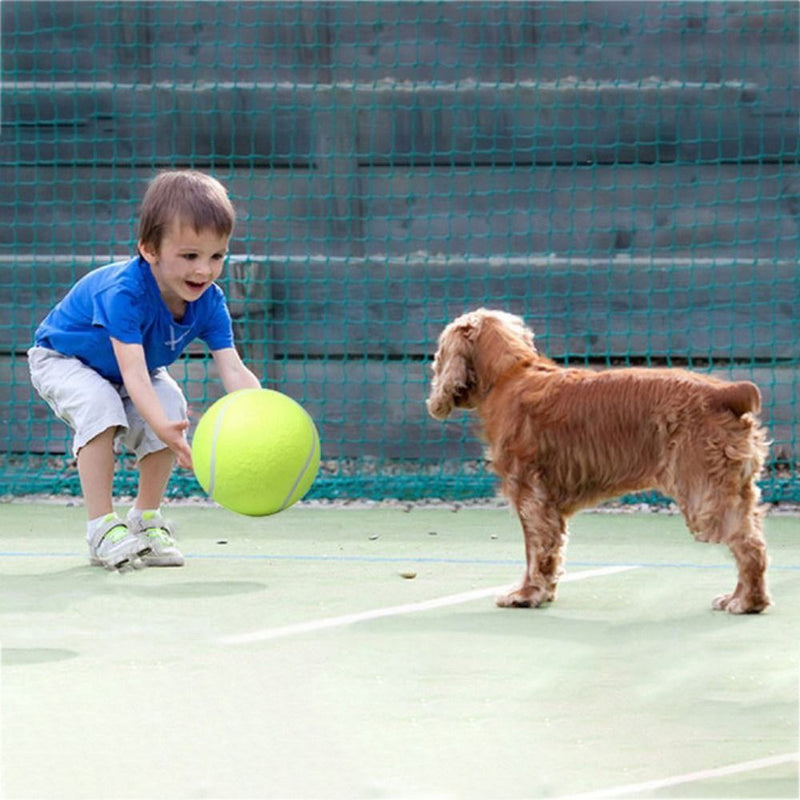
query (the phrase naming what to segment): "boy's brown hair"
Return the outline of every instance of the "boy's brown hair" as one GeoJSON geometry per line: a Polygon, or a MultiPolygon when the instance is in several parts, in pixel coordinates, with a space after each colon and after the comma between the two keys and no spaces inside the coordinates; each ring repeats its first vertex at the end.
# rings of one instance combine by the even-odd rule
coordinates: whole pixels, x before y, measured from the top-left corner
{"type": "Polygon", "coordinates": [[[150,184],[143,198],[139,222],[139,242],[158,252],[165,233],[170,224],[175,221],[190,225],[197,232],[211,229],[220,236],[231,236],[235,222],[235,211],[223,185],[211,176],[190,170],[162,172],[150,184]]]}

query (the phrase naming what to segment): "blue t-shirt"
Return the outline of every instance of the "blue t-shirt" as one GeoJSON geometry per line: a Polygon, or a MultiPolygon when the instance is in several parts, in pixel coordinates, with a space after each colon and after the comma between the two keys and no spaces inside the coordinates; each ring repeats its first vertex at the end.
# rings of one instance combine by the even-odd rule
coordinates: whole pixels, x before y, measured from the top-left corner
{"type": "Polygon", "coordinates": [[[173,363],[193,340],[199,338],[213,351],[233,347],[232,323],[222,290],[215,284],[208,288],[198,300],[187,303],[185,316],[177,323],[164,302],[148,261],[138,256],[130,261],[116,263],[94,270],[83,276],[50,312],[37,329],[35,336],[36,345],[54,350],[62,354],[76,357],[112,382],[121,383],[122,378],[110,340],[110,336],[126,344],[142,344],[148,371],[173,363]]]}

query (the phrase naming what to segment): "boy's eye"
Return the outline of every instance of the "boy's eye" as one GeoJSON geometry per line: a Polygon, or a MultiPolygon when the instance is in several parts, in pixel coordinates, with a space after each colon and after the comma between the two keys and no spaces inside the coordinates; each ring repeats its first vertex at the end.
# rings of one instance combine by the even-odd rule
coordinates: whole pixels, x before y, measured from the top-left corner
{"type": "Polygon", "coordinates": [[[197,258],[197,254],[195,253],[187,253],[182,256],[187,260],[193,261],[197,258]]]}

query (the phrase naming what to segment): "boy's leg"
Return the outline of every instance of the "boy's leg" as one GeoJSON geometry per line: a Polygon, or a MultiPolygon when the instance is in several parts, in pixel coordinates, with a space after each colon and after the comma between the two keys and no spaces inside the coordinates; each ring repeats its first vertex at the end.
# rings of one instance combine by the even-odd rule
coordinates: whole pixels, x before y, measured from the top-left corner
{"type": "Polygon", "coordinates": [[[79,360],[45,348],[35,347],[28,352],[31,380],[36,390],[52,409],[74,432],[73,450],[75,454],[88,517],[87,534],[91,563],[112,568],[124,568],[135,562],[136,558],[150,549],[145,539],[130,530],[126,524],[113,513],[112,487],[115,462],[114,439],[118,430],[126,428],[127,420],[118,388],[79,360]]]}
{"type": "MultiPolygon", "coordinates": [[[[146,538],[152,551],[142,559],[146,565],[166,567],[183,566],[185,559],[175,543],[173,526],[161,516],[160,508],[175,462],[174,454],[158,439],[130,401],[123,393],[129,425],[129,429],[124,443],[138,455],[139,489],[132,509],[127,518],[133,530],[146,538]]],[[[151,374],[152,384],[167,417],[172,420],[186,419],[187,414],[187,403],[181,389],[164,368],[160,368],[151,374]]]]}
{"type": "Polygon", "coordinates": [[[134,503],[134,508],[142,511],[150,509],[158,509],[161,504],[165,491],[174,467],[175,459],[174,455],[168,447],[145,455],[138,463],[139,477],[138,493],[134,503]]]}
{"type": "Polygon", "coordinates": [[[150,553],[143,557],[144,564],[151,567],[158,566],[164,567],[183,566],[185,560],[175,541],[173,527],[161,516],[160,509],[162,499],[174,465],[174,456],[171,450],[166,448],[146,455],[138,462],[139,474],[139,490],[133,507],[127,516],[130,527],[146,539],[151,549],[150,553]]]}
{"type": "Polygon", "coordinates": [[[77,455],[77,465],[88,519],[93,520],[113,512],[112,490],[115,461],[113,445],[116,429],[108,428],[81,447],[77,455]]]}
{"type": "Polygon", "coordinates": [[[108,428],[81,447],[77,455],[78,470],[88,517],[87,536],[91,564],[112,569],[125,569],[136,564],[139,559],[150,551],[149,542],[132,529],[113,512],[112,492],[115,461],[114,446],[115,428],[108,428]]]}

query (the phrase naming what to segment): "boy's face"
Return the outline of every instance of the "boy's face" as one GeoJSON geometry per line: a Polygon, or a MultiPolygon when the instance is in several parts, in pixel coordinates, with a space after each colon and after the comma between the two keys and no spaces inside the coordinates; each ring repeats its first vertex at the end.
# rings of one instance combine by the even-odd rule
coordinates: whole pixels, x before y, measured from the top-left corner
{"type": "Polygon", "coordinates": [[[139,247],[141,253],[149,263],[166,305],[174,313],[183,314],[186,303],[197,300],[221,275],[230,237],[220,236],[213,230],[195,231],[191,225],[175,222],[167,228],[157,252],[140,242],[139,247]]]}

